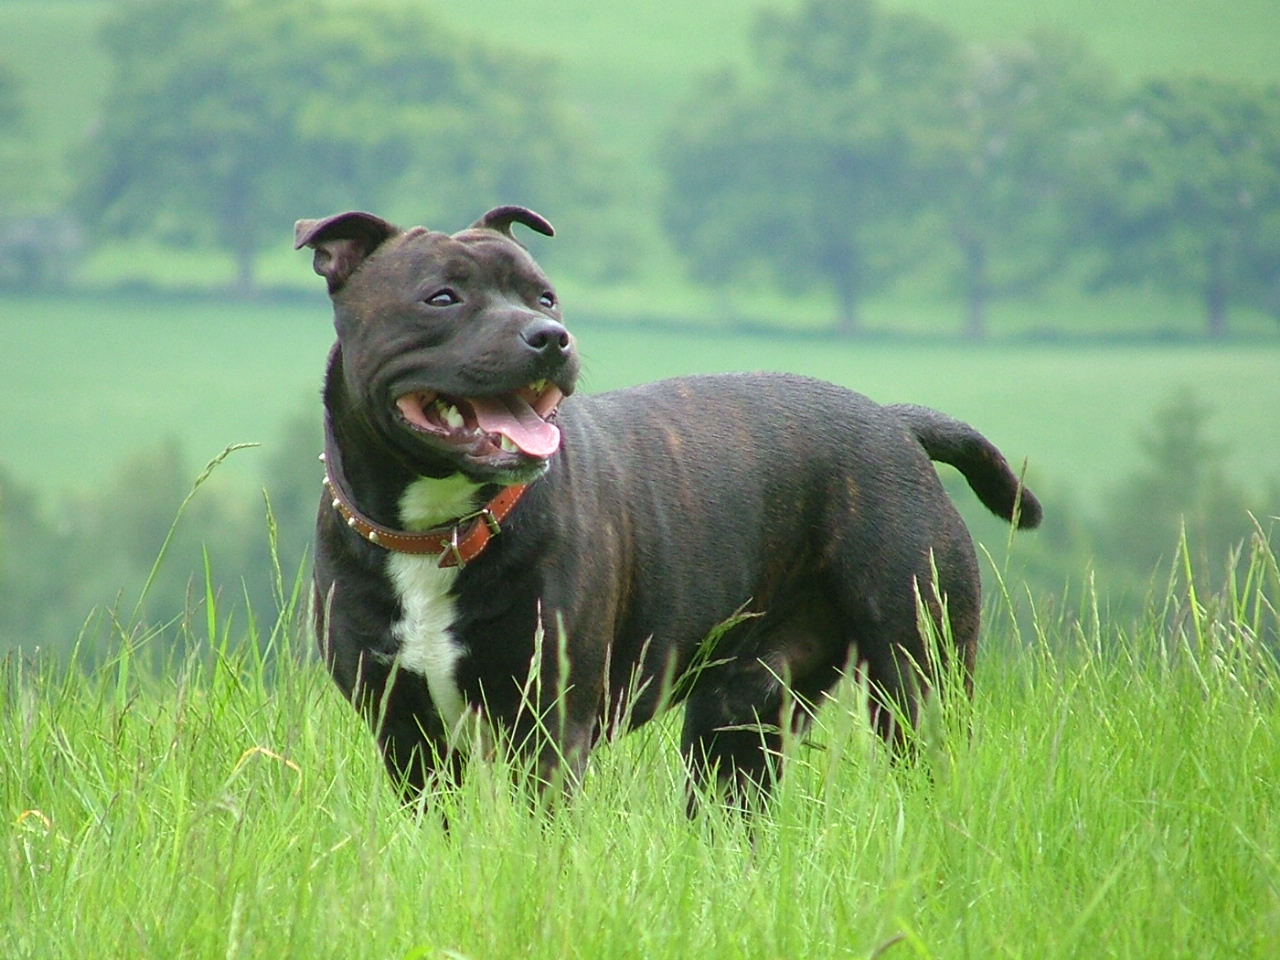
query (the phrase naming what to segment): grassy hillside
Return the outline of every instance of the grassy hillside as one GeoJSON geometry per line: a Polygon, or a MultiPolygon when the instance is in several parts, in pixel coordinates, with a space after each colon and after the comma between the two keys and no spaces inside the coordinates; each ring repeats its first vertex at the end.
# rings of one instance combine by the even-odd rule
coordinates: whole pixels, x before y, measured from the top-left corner
{"type": "Polygon", "coordinates": [[[429,801],[420,815],[397,808],[368,735],[316,664],[280,637],[271,665],[226,645],[227,628],[214,613],[192,617],[193,654],[155,674],[141,667],[156,651],[128,645],[103,669],[64,674],[11,657],[0,663],[0,838],[7,866],[0,873],[0,954],[8,958],[99,957],[108,943],[122,956],[165,958],[512,958],[922,958],[1272,958],[1280,947],[1280,676],[1256,637],[1275,632],[1280,571],[1262,554],[1250,583],[1267,591],[1270,607],[1249,587],[1208,609],[1170,595],[1179,629],[1125,636],[1086,620],[1079,630],[1041,618],[1019,639],[999,615],[980,663],[976,702],[932,714],[919,767],[892,766],[867,729],[859,690],[843,686],[805,743],[789,745],[789,770],[772,810],[751,829],[717,811],[686,821],[674,724],[658,724],[598,751],[576,801],[553,818],[531,815],[499,770],[476,766],[461,792],[429,801]]]}

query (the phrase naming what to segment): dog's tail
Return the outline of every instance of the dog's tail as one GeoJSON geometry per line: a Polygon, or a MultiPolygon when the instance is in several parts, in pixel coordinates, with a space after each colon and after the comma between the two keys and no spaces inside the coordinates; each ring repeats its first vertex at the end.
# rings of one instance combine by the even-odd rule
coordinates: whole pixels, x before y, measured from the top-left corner
{"type": "Polygon", "coordinates": [[[994,513],[1024,529],[1036,528],[1042,520],[1042,508],[1038,500],[1022,483],[998,449],[985,437],[969,425],[928,407],[910,404],[898,404],[886,407],[900,419],[917,439],[931,459],[949,464],[961,472],[980,501],[994,513]]]}

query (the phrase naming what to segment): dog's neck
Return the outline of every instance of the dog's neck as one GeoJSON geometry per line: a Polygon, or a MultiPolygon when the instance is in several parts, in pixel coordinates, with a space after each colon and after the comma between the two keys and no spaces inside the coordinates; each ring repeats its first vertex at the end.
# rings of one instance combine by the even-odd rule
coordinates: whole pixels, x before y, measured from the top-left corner
{"type": "Polygon", "coordinates": [[[491,485],[483,485],[457,474],[441,478],[418,477],[409,482],[400,484],[395,513],[401,526],[390,526],[372,518],[357,505],[351,484],[345,474],[343,452],[335,436],[331,420],[327,415],[325,426],[325,484],[331,507],[360,538],[393,553],[436,556],[441,567],[462,567],[483,553],[492,537],[501,532],[501,522],[520,501],[527,485],[519,484],[497,488],[497,494],[482,506],[478,506],[486,489],[496,489],[491,485]]]}
{"type": "Polygon", "coordinates": [[[443,478],[419,477],[406,487],[399,501],[399,521],[408,531],[419,531],[444,524],[475,511],[480,501],[481,485],[460,474],[456,474],[443,478]]]}
{"type": "Polygon", "coordinates": [[[501,532],[501,522],[518,504],[527,486],[523,482],[507,485],[480,482],[456,472],[436,477],[426,475],[408,458],[377,436],[374,428],[350,403],[343,386],[341,347],[335,343],[325,381],[324,459],[326,494],[331,507],[357,536],[372,544],[397,553],[439,556],[441,567],[463,566],[485,550],[491,538],[501,532]]]}
{"type": "MultiPolygon", "coordinates": [[[[407,522],[401,512],[401,503],[411,486],[423,478],[398,458],[387,454],[386,450],[363,435],[360,429],[349,422],[338,423],[327,410],[324,427],[324,454],[326,483],[350,508],[376,525],[395,528],[407,522]]],[[[470,503],[462,503],[453,517],[469,512],[470,503]]],[[[421,498],[415,498],[415,513],[424,513],[421,498]]],[[[450,515],[443,515],[435,523],[449,519],[450,515]]],[[[457,496],[451,496],[449,500],[456,502],[457,496]]]]}

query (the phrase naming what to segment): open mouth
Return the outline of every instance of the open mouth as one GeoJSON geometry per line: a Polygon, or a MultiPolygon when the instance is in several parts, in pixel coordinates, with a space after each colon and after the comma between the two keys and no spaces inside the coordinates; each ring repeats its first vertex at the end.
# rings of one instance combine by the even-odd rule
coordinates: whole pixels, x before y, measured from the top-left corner
{"type": "Polygon", "coordinates": [[[503,453],[541,459],[549,458],[560,446],[560,431],[553,421],[564,393],[548,380],[540,380],[512,392],[486,397],[455,397],[431,390],[418,390],[400,396],[395,402],[399,412],[410,426],[474,457],[486,457],[503,453]]]}

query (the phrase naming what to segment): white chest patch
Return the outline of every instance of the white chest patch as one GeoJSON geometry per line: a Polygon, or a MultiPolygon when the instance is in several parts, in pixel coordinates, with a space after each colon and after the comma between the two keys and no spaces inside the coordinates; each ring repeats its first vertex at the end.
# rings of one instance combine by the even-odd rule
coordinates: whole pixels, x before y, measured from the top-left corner
{"type": "MultiPolygon", "coordinates": [[[[401,606],[403,616],[391,628],[400,645],[397,657],[400,668],[423,677],[453,745],[468,746],[469,736],[464,735],[471,724],[467,722],[475,714],[456,683],[456,666],[465,651],[451,631],[456,615],[451,589],[458,574],[457,568],[440,568],[439,557],[389,553],[388,571],[401,606]]],[[[471,511],[477,486],[459,476],[438,480],[423,477],[407,488],[399,503],[401,523],[409,530],[423,530],[471,511]]]]}

